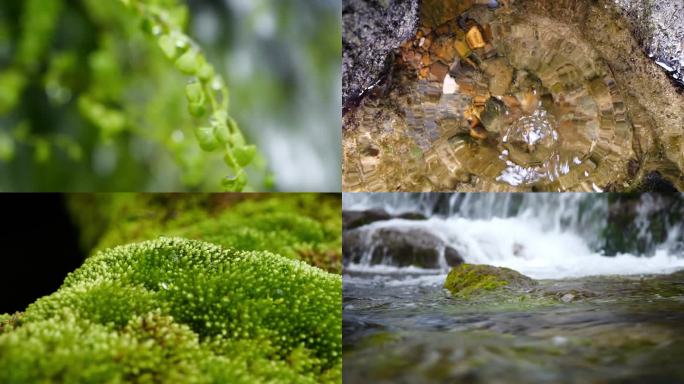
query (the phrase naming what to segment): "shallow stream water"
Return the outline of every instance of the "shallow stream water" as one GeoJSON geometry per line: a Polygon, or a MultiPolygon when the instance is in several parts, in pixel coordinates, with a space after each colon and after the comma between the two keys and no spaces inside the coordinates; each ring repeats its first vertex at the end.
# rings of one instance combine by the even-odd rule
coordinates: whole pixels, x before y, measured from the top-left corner
{"type": "Polygon", "coordinates": [[[455,2],[434,0],[423,2],[419,29],[414,37],[399,48],[388,73],[360,104],[344,116],[344,168],[343,189],[347,191],[621,191],[641,188],[645,177],[655,172],[680,189],[684,186],[682,172],[684,165],[682,130],[684,126],[684,97],[665,71],[642,52],[628,24],[611,1],[548,0],[491,2],[464,1],[454,8],[447,5],[455,2]]]}
{"type": "Polygon", "coordinates": [[[442,281],[427,282],[428,278],[403,284],[398,276],[349,273],[344,276],[343,298],[344,380],[351,383],[372,382],[417,383],[428,382],[519,383],[542,382],[554,383],[657,382],[667,383],[684,382],[684,366],[681,359],[684,353],[684,276],[600,277],[580,279],[542,280],[538,289],[545,292],[540,298],[482,301],[453,299],[442,288],[442,281]],[[560,298],[572,291],[578,298],[566,303],[560,298]],[[651,282],[663,280],[656,290],[651,282]]]}

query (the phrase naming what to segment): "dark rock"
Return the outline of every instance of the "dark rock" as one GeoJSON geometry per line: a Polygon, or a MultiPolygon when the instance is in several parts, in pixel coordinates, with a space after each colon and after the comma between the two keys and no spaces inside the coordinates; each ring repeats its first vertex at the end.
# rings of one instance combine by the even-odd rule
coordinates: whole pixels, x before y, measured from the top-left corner
{"type": "Polygon", "coordinates": [[[348,230],[360,227],[374,222],[388,220],[394,218],[398,218],[408,220],[427,220],[426,216],[420,213],[412,212],[408,212],[397,215],[391,215],[384,210],[379,208],[362,211],[352,210],[346,210],[342,212],[343,222],[343,230],[348,230]]]}
{"type": "Polygon", "coordinates": [[[632,32],[644,50],[673,80],[679,87],[684,87],[684,43],[684,2],[680,1],[623,0],[614,0],[615,4],[621,9],[623,14],[630,20],[632,32]]]}
{"type": "Polygon", "coordinates": [[[364,255],[365,249],[365,241],[363,241],[363,230],[352,230],[348,231],[343,231],[342,246],[343,264],[346,265],[350,263],[359,263],[364,255]]]}
{"type": "Polygon", "coordinates": [[[353,262],[360,263],[365,256],[371,265],[383,264],[402,267],[411,265],[426,268],[440,268],[440,258],[443,252],[447,264],[452,266],[460,264],[463,260],[456,250],[450,247],[440,238],[423,228],[411,227],[383,227],[379,228],[367,227],[346,231],[343,235],[343,258],[345,263],[353,262]]]}
{"type": "Polygon", "coordinates": [[[651,171],[644,176],[640,185],[637,189],[640,192],[647,192],[670,193],[674,193],[678,192],[677,188],[670,181],[666,179],[657,171],[651,171]]]}
{"type": "Polygon", "coordinates": [[[388,57],[391,51],[414,34],[418,24],[418,0],[343,0],[342,20],[343,24],[342,40],[343,46],[343,76],[342,95],[344,108],[357,101],[365,90],[374,85],[389,66],[388,57]]]}
{"type": "Polygon", "coordinates": [[[382,209],[369,209],[371,210],[359,211],[342,211],[342,226],[343,230],[353,229],[365,225],[378,221],[387,220],[391,218],[391,215],[382,209]]]}
{"type": "Polygon", "coordinates": [[[684,195],[669,193],[640,193],[638,194],[614,194],[609,196],[608,219],[602,234],[604,241],[602,249],[606,255],[613,255],[625,253],[652,255],[656,249],[667,241],[672,248],[668,251],[676,253],[681,252],[684,245],[684,232],[673,232],[677,224],[681,222],[684,217],[684,195]]]}
{"type": "Polygon", "coordinates": [[[454,266],[462,264],[464,261],[460,254],[454,248],[447,246],[444,252],[444,256],[446,261],[449,266],[454,266]]]}
{"type": "Polygon", "coordinates": [[[372,254],[371,264],[380,264],[400,266],[409,266],[411,265],[428,268],[439,267],[439,249],[443,245],[440,239],[426,231],[417,229],[407,231],[402,229],[388,228],[383,228],[374,233],[377,242],[372,254]]]}
{"type": "Polygon", "coordinates": [[[407,212],[396,216],[396,218],[399,218],[407,220],[426,220],[427,218],[424,214],[415,212],[407,212]]]}

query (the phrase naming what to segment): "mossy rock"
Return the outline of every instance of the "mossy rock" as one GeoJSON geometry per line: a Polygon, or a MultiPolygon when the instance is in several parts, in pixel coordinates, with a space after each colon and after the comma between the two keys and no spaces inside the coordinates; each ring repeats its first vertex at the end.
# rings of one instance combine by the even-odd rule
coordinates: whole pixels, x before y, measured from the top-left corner
{"type": "Polygon", "coordinates": [[[640,290],[659,297],[673,297],[684,296],[684,270],[681,270],[668,275],[662,275],[647,279],[642,279],[639,283],[640,290]]]}
{"type": "Polygon", "coordinates": [[[515,288],[530,288],[538,283],[534,280],[511,269],[502,267],[497,267],[486,265],[462,264],[451,269],[444,284],[444,288],[448,289],[453,295],[464,298],[483,293],[496,290],[504,287],[515,288]]]}
{"type": "Polygon", "coordinates": [[[52,382],[89,383],[95,382],[280,383],[340,383],[342,338],[341,323],[341,277],[294,260],[263,251],[238,251],[204,242],[179,238],[162,238],[155,240],[121,246],[100,252],[87,259],[82,267],[70,274],[58,291],[35,302],[19,318],[8,315],[0,315],[0,382],[15,383],[52,382]]]}

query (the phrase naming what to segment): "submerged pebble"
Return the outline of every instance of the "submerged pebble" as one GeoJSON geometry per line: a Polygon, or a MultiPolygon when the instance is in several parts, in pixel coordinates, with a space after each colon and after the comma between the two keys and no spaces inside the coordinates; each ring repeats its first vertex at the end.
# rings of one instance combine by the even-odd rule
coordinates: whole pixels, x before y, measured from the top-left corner
{"type": "Polygon", "coordinates": [[[561,301],[565,303],[568,303],[573,301],[575,297],[573,294],[567,293],[569,294],[566,294],[561,297],[561,301]]]}

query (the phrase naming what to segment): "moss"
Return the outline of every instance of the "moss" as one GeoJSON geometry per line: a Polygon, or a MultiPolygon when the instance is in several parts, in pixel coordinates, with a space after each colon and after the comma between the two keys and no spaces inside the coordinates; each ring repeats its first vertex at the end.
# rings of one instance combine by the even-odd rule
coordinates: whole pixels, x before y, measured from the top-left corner
{"type": "Polygon", "coordinates": [[[500,267],[496,267],[485,265],[462,264],[451,269],[443,286],[458,297],[467,298],[472,295],[494,290],[508,286],[514,287],[529,286],[536,284],[533,280],[511,269],[500,267]]]}
{"type": "MultiPolygon", "coordinates": [[[[397,334],[385,331],[381,331],[379,332],[370,334],[369,336],[363,338],[359,344],[353,347],[359,349],[370,347],[381,347],[393,344],[400,341],[401,337],[397,334]]],[[[347,352],[352,349],[347,348],[343,353],[349,353],[347,352]]]]}
{"type": "Polygon", "coordinates": [[[292,259],[298,259],[331,272],[341,273],[341,202],[338,195],[303,194],[287,195],[192,194],[119,194],[115,195],[71,195],[69,199],[73,215],[85,232],[83,242],[98,250],[135,241],[154,239],[160,236],[178,236],[205,241],[227,247],[245,250],[270,251],[292,259]]]}
{"type": "Polygon", "coordinates": [[[87,259],[83,266],[69,275],[59,290],[29,306],[18,326],[0,335],[0,382],[172,382],[291,383],[338,382],[341,374],[341,277],[293,260],[264,251],[252,252],[229,249],[199,241],[177,238],[161,238],[156,240],[122,246],[100,252],[87,259]]]}
{"type": "Polygon", "coordinates": [[[4,332],[8,332],[21,324],[23,316],[23,313],[19,312],[14,313],[16,314],[0,314],[0,335],[4,332]]]}
{"type": "Polygon", "coordinates": [[[665,297],[673,297],[684,296],[684,283],[682,280],[680,271],[679,276],[676,273],[668,276],[657,277],[650,279],[644,279],[639,282],[639,289],[651,295],[665,297]]]}

